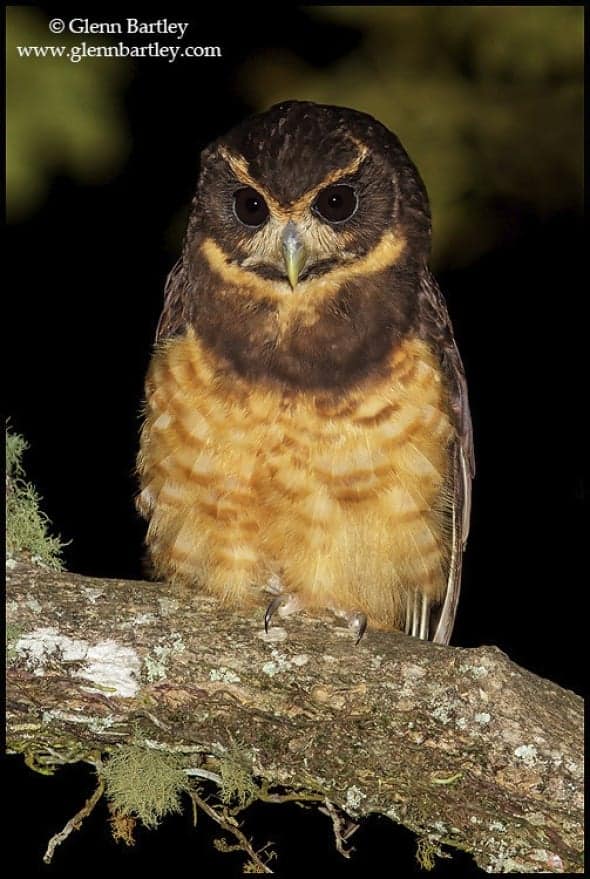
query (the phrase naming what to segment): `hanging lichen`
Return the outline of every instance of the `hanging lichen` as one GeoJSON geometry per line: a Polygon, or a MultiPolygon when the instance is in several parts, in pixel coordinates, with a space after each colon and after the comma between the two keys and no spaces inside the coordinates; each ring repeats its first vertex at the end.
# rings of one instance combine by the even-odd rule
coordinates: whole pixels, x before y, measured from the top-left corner
{"type": "Polygon", "coordinates": [[[14,563],[14,555],[25,553],[30,556],[32,561],[60,570],[62,566],[60,558],[61,550],[64,545],[60,539],[49,534],[50,523],[47,517],[39,508],[39,497],[33,486],[25,480],[22,464],[22,457],[28,446],[22,436],[12,433],[6,429],[6,539],[7,567],[14,563]]]}
{"type": "Polygon", "coordinates": [[[181,811],[180,793],[190,790],[190,781],[175,757],[136,745],[125,745],[111,755],[110,759],[101,767],[100,774],[106,785],[106,795],[113,813],[118,815],[139,819],[146,827],[155,828],[164,816],[181,811]]]}

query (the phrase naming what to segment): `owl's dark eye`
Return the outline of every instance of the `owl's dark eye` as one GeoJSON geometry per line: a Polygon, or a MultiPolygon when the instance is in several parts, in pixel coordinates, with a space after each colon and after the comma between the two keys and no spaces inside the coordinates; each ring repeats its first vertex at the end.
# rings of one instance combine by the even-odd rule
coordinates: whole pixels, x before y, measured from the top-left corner
{"type": "Polygon", "coordinates": [[[265,201],[262,196],[251,187],[245,187],[234,192],[234,212],[238,220],[243,224],[251,228],[257,228],[264,224],[268,217],[269,211],[265,201]]]}
{"type": "Polygon", "coordinates": [[[358,205],[358,199],[355,190],[350,186],[342,184],[337,184],[327,187],[319,193],[313,205],[313,210],[323,219],[331,223],[341,223],[351,218],[357,209],[358,205]]]}

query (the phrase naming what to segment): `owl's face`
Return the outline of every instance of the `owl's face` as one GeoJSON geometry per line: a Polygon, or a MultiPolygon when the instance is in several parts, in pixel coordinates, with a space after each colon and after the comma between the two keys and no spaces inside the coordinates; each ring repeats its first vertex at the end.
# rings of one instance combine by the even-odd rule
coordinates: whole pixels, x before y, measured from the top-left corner
{"type": "Polygon", "coordinates": [[[379,369],[399,340],[419,326],[420,279],[426,268],[430,239],[430,219],[426,194],[420,176],[396,137],[372,117],[354,110],[292,101],[246,120],[204,151],[182,258],[169,277],[157,339],[192,330],[223,367],[251,380],[268,382],[292,389],[342,388],[379,369]]]}
{"type": "Polygon", "coordinates": [[[246,122],[204,151],[198,195],[198,223],[221,258],[244,271],[273,283],[273,290],[286,296],[305,291],[311,283],[367,257],[379,247],[394,248],[412,238],[421,247],[428,249],[429,219],[425,194],[418,174],[395,137],[372,118],[353,111],[290,101],[246,122]]]}

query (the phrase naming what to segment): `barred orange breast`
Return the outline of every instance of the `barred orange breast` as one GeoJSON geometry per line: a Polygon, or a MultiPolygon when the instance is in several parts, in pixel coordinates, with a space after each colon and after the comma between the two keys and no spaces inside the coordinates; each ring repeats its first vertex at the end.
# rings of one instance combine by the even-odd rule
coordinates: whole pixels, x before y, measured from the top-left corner
{"type": "Polygon", "coordinates": [[[263,589],[273,575],[280,577],[283,591],[297,594],[302,606],[364,612],[373,628],[396,628],[403,620],[408,592],[418,589],[436,602],[445,591],[450,543],[449,446],[453,433],[445,391],[435,358],[425,341],[409,337],[391,355],[386,372],[336,397],[318,391],[291,392],[222,372],[190,329],[185,336],[168,340],[156,350],[148,376],[146,412],[138,464],[142,489],[137,506],[149,521],[147,540],[155,569],[160,576],[214,594],[231,606],[247,605],[263,601],[263,589]]]}

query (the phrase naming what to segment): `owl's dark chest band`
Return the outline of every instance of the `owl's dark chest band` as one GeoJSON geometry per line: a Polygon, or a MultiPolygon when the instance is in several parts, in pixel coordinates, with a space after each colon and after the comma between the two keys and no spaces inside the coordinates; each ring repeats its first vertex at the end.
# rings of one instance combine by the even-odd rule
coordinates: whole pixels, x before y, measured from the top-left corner
{"type": "Polygon", "coordinates": [[[208,350],[239,375],[253,380],[277,383],[294,388],[323,390],[347,388],[379,370],[395,348],[417,325],[415,274],[405,260],[399,264],[367,277],[357,277],[341,284],[336,292],[316,304],[302,301],[300,312],[293,306],[287,319],[282,316],[280,302],[266,298],[251,299],[243,290],[227,288],[215,274],[201,267],[193,281],[191,325],[208,350]]]}

